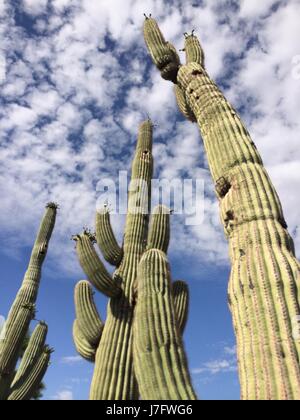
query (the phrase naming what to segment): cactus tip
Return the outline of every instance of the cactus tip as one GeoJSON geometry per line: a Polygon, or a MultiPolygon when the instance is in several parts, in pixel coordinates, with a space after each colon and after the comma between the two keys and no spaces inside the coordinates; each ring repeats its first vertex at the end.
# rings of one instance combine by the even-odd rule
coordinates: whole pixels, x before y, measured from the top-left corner
{"type": "Polygon", "coordinates": [[[194,36],[195,30],[194,28],[191,32],[191,34],[190,34],[187,32],[184,33],[184,36],[186,39],[190,37],[194,37],[195,35],[194,36]]]}
{"type": "Polygon", "coordinates": [[[92,230],[86,227],[83,227],[83,235],[86,235],[90,240],[93,244],[96,243],[96,235],[95,233],[91,231],[92,230]]]}
{"type": "Polygon", "coordinates": [[[44,347],[44,351],[45,353],[50,355],[50,354],[54,353],[55,350],[53,350],[55,349],[47,345],[44,347]]]}
{"type": "Polygon", "coordinates": [[[48,202],[46,206],[46,208],[56,209],[54,210],[56,210],[60,208],[59,204],[54,202],[48,202]]]}
{"type": "Polygon", "coordinates": [[[76,242],[80,240],[80,235],[76,234],[78,235],[72,235],[71,240],[75,241],[76,242]]]}

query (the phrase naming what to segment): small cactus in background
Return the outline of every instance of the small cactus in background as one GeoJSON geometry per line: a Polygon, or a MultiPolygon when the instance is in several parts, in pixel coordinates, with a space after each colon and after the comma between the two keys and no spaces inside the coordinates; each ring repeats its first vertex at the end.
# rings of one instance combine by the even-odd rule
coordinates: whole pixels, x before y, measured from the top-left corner
{"type": "Polygon", "coordinates": [[[146,16],[144,27],[144,37],[152,59],[164,78],[174,83],[178,106],[185,117],[199,125],[207,154],[208,161],[220,203],[221,215],[226,235],[229,239],[232,270],[229,285],[229,302],[237,338],[238,358],[242,399],[300,399],[300,294],[300,264],[296,258],[293,241],[288,232],[279,198],[265,170],[260,156],[249,134],[235,110],[210,78],[205,68],[203,49],[194,33],[185,36],[186,65],[181,65],[172,45],[165,40],[155,20],[146,16]]]}
{"type": "Polygon", "coordinates": [[[40,322],[36,327],[31,336],[27,347],[16,373],[16,365],[26,337],[28,332],[30,323],[35,318],[35,307],[41,276],[42,265],[46,256],[48,246],[55,223],[57,209],[57,205],[53,203],[48,203],[32,252],[29,264],[23,282],[10,311],[6,322],[1,333],[0,348],[0,400],[30,400],[34,395],[41,382],[48,367],[52,350],[45,344],[48,328],[44,322],[40,322]]]}
{"type": "Polygon", "coordinates": [[[153,169],[152,146],[153,123],[149,119],[140,126],[137,146],[132,168],[132,181],[128,199],[128,209],[123,246],[119,246],[114,236],[107,207],[96,214],[96,235],[85,229],[82,234],[74,236],[78,257],[82,268],[89,280],[79,282],[75,289],[75,298],[76,318],[73,329],[74,342],[78,352],[85,359],[95,363],[94,374],[90,394],[91,400],[119,400],[150,399],[195,399],[196,397],[191,385],[181,334],[186,323],[188,306],[188,293],[187,286],[183,281],[171,284],[169,268],[166,255],[169,243],[170,229],[169,223],[170,211],[162,206],[155,208],[148,233],[151,193],[151,181],[153,169]],[[106,322],[101,321],[94,302],[91,284],[99,291],[110,298],[106,322]],[[117,268],[113,276],[109,274],[97,254],[94,247],[96,241],[105,259],[117,268]]]}

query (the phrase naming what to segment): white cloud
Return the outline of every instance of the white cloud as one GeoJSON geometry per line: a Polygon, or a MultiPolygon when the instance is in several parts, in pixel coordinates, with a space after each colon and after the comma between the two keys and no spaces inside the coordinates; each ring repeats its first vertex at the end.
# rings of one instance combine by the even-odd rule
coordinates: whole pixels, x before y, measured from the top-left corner
{"type": "Polygon", "coordinates": [[[240,15],[244,18],[251,18],[263,16],[267,14],[270,10],[270,8],[278,3],[278,0],[266,0],[262,1],[258,0],[241,0],[241,6],[240,15]]]}
{"type": "Polygon", "coordinates": [[[4,82],[6,78],[6,58],[4,52],[0,50],[0,84],[4,83],[4,82]]]}
{"type": "Polygon", "coordinates": [[[23,0],[23,4],[24,10],[28,13],[33,15],[37,15],[46,11],[47,3],[48,5],[48,0],[23,0]]]}
{"type": "Polygon", "coordinates": [[[230,347],[226,346],[224,349],[224,353],[227,355],[231,355],[232,356],[236,355],[237,349],[237,347],[235,346],[230,347]]]}
{"type": "Polygon", "coordinates": [[[72,6],[72,3],[74,6],[74,0],[53,0],[52,4],[55,9],[59,12],[60,12],[67,8],[68,7],[72,6]]]}
{"type": "Polygon", "coordinates": [[[53,398],[53,400],[68,401],[73,401],[74,399],[73,392],[70,390],[60,390],[53,398]]]}
{"type": "Polygon", "coordinates": [[[62,364],[71,365],[77,364],[82,362],[83,359],[79,356],[65,356],[67,357],[63,357],[61,361],[62,364]]]}
{"type": "Polygon", "coordinates": [[[221,360],[216,360],[205,363],[202,367],[194,369],[192,369],[192,374],[194,375],[207,374],[214,375],[228,373],[237,371],[236,361],[232,360],[220,359],[221,360]]]}
{"type": "Polygon", "coordinates": [[[209,361],[204,363],[199,367],[192,369],[191,371],[193,375],[209,375],[213,376],[221,374],[231,373],[237,371],[237,363],[236,350],[237,352],[236,346],[231,346],[225,345],[221,352],[221,357],[209,361]]]}
{"type": "MultiPolygon", "coordinates": [[[[118,170],[129,169],[138,123],[149,114],[157,125],[155,129],[155,158],[156,176],[171,178],[185,176],[204,179],[206,186],[205,209],[205,223],[198,227],[185,228],[182,217],[173,216],[172,253],[187,251],[198,256],[205,262],[218,264],[227,262],[227,247],[219,220],[218,208],[197,127],[185,122],[177,122],[179,115],[174,97],[172,84],[163,81],[154,67],[147,69],[148,57],[142,37],[143,11],[157,17],[170,40],[180,49],[183,45],[183,32],[195,28],[204,45],[208,69],[214,78],[225,76],[227,86],[226,93],[236,106],[244,107],[243,115],[281,197],[290,229],[300,250],[300,233],[297,229],[299,201],[296,193],[300,186],[299,170],[300,152],[298,138],[299,127],[300,83],[292,77],[292,58],[300,53],[298,45],[298,30],[299,2],[291,0],[271,12],[272,2],[255,2],[255,17],[253,2],[244,2],[239,10],[229,6],[226,0],[192,7],[181,2],[131,1],[92,2],[88,0],[78,1],[56,0],[52,2],[53,8],[46,20],[41,14],[35,27],[39,35],[32,37],[28,35],[25,28],[15,25],[11,4],[4,10],[4,3],[0,0],[0,8],[4,17],[0,25],[0,32],[6,65],[6,78],[0,90],[6,101],[1,105],[0,124],[1,147],[0,151],[1,237],[12,250],[18,244],[29,245],[33,239],[32,233],[37,227],[43,204],[50,200],[60,201],[61,206],[49,258],[65,272],[80,273],[69,237],[86,225],[93,225],[97,195],[94,187],[101,176],[117,178],[118,170]]],[[[23,3],[27,12],[36,15],[44,11],[47,1],[27,1],[23,3]]],[[[122,237],[123,218],[115,218],[118,237],[122,237]]]]}

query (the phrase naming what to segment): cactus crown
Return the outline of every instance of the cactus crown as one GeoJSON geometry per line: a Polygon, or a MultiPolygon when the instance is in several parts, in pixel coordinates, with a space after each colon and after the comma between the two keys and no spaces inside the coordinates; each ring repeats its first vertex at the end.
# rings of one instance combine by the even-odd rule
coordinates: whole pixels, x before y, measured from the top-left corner
{"type": "Polygon", "coordinates": [[[57,203],[53,202],[49,202],[48,204],[47,202],[46,208],[56,209],[54,210],[56,210],[60,208],[60,205],[57,203]]]}

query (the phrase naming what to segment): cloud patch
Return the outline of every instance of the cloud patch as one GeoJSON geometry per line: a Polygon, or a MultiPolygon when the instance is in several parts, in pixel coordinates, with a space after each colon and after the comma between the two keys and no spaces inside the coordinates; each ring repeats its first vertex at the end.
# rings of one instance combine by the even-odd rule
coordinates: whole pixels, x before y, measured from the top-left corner
{"type": "MultiPolygon", "coordinates": [[[[300,180],[297,169],[300,161],[299,134],[300,83],[292,75],[292,58],[300,53],[297,40],[299,7],[298,1],[280,2],[245,2],[229,2],[220,0],[218,8],[208,2],[190,6],[183,2],[132,1],[127,3],[116,0],[111,2],[23,0],[23,10],[33,18],[16,23],[13,3],[0,1],[1,19],[0,32],[3,42],[0,58],[1,107],[0,116],[0,193],[2,198],[0,215],[1,239],[9,253],[19,243],[26,246],[32,243],[32,232],[37,228],[44,203],[54,200],[60,202],[61,206],[49,258],[63,273],[80,273],[69,237],[86,225],[93,226],[97,195],[95,187],[102,177],[117,179],[119,170],[129,169],[139,122],[151,115],[156,124],[155,139],[156,177],[202,178],[205,182],[205,223],[198,227],[186,227],[179,216],[173,216],[173,243],[171,253],[190,253],[208,264],[228,264],[227,247],[219,221],[218,208],[201,141],[197,127],[183,121],[177,109],[171,85],[163,81],[150,62],[142,37],[143,12],[150,12],[159,19],[166,34],[180,49],[183,45],[182,32],[196,28],[206,52],[208,71],[218,80],[226,94],[239,109],[250,130],[282,199],[287,219],[298,249],[300,245],[298,218],[300,180]]],[[[122,237],[122,221],[116,219],[117,236],[122,237]]]]}

